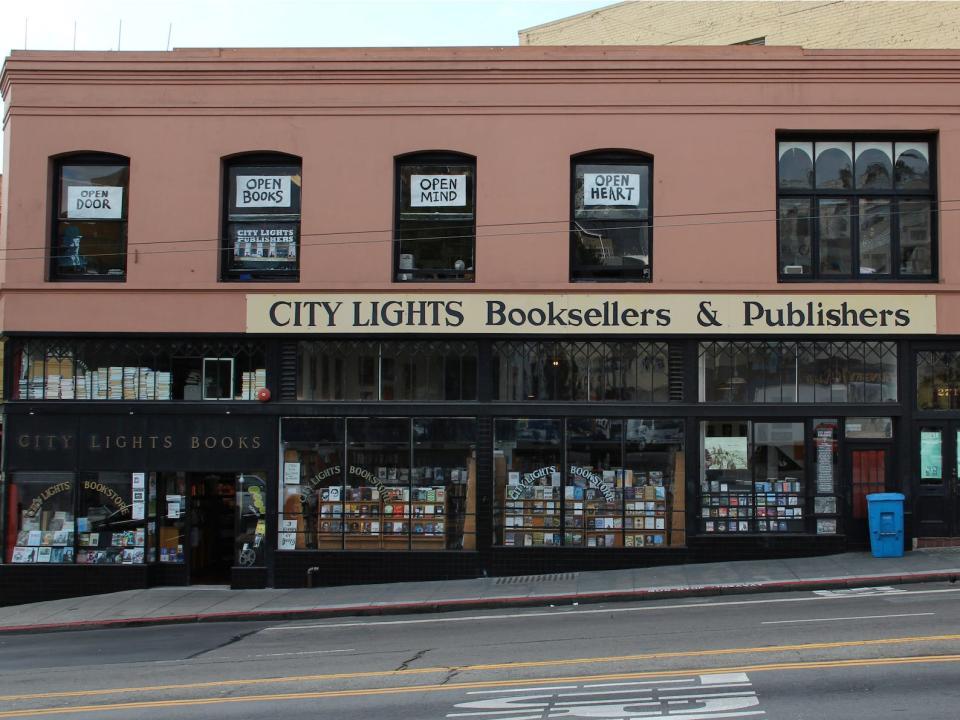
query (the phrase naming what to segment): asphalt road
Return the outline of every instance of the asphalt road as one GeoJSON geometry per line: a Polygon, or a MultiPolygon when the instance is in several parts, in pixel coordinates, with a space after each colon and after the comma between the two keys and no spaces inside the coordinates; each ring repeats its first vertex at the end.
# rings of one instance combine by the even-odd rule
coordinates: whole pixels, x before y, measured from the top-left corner
{"type": "Polygon", "coordinates": [[[538,720],[575,718],[632,719],[663,717],[685,720],[716,718],[911,718],[955,720],[960,716],[960,586],[943,583],[861,591],[811,592],[639,603],[374,618],[347,618],[291,623],[236,623],[0,636],[0,718],[260,718],[354,720],[376,718],[494,720],[538,720]]]}

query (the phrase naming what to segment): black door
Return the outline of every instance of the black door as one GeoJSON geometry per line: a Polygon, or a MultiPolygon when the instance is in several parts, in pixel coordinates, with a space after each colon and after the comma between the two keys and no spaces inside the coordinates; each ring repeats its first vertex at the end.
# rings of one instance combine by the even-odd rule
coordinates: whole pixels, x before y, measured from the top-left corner
{"type": "Polygon", "coordinates": [[[891,470],[892,446],[873,443],[847,443],[845,451],[846,477],[850,478],[848,489],[850,523],[848,529],[848,538],[851,544],[864,546],[869,544],[869,535],[867,494],[886,492],[888,479],[892,477],[891,470]]]}
{"type": "Polygon", "coordinates": [[[197,473],[190,475],[191,501],[189,508],[189,559],[191,583],[228,584],[230,580],[234,546],[236,497],[235,473],[197,473]]]}
{"type": "Polygon", "coordinates": [[[960,425],[957,421],[930,421],[918,423],[914,443],[916,481],[916,531],[918,537],[944,537],[956,535],[960,529],[957,495],[958,489],[958,436],[960,425]]]}

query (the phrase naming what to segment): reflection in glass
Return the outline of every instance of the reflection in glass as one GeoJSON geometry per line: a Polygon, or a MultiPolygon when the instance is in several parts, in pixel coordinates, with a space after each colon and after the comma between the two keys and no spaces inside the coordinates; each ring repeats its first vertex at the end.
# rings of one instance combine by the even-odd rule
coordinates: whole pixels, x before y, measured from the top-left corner
{"type": "Polygon", "coordinates": [[[891,270],[891,202],[887,200],[872,200],[860,199],[859,204],[859,274],[889,274],[891,270]]]}
{"type": "Polygon", "coordinates": [[[784,189],[799,188],[811,188],[813,184],[813,142],[779,142],[779,160],[778,169],[779,187],[784,189]]]}
{"type": "Polygon", "coordinates": [[[917,380],[917,407],[921,410],[953,410],[960,409],[960,351],[921,351],[916,354],[917,380]]]}
{"type": "Polygon", "coordinates": [[[476,549],[476,431],[477,423],[475,418],[416,418],[412,420],[413,434],[413,463],[411,497],[411,545],[413,549],[476,549]]]}
{"type": "Polygon", "coordinates": [[[623,465],[623,420],[599,419],[572,419],[567,421],[567,457],[568,465],[565,484],[564,544],[591,547],[623,547],[623,507],[625,476],[623,465]]]}
{"type": "Polygon", "coordinates": [[[915,143],[896,143],[896,154],[895,177],[896,187],[901,190],[926,190],[930,188],[929,144],[925,142],[915,143]]]}
{"type": "Polygon", "coordinates": [[[893,181],[892,143],[888,142],[869,143],[857,142],[856,147],[857,158],[855,171],[858,189],[892,189],[893,181]]]}
{"type": "Polygon", "coordinates": [[[72,473],[45,472],[14,472],[9,477],[7,500],[11,535],[6,544],[6,562],[18,564],[49,563],[74,563],[76,528],[74,514],[74,477],[72,473]]]}
{"type": "Polygon", "coordinates": [[[410,421],[403,418],[347,418],[347,469],[343,499],[344,549],[385,549],[404,550],[409,548],[410,520],[410,421]]]}
{"type": "Polygon", "coordinates": [[[927,200],[900,200],[899,205],[899,236],[901,260],[900,270],[903,275],[928,275],[932,273],[931,201],[927,200]]]}
{"type": "Polygon", "coordinates": [[[832,143],[816,142],[816,188],[821,189],[847,189],[852,188],[853,169],[851,156],[852,144],[848,142],[832,143]]]}
{"type": "Polygon", "coordinates": [[[779,203],[780,257],[781,273],[787,275],[809,275],[811,271],[811,249],[812,203],[809,198],[781,198],[779,203]]]}
{"type": "Polygon", "coordinates": [[[819,270],[822,275],[849,275],[851,271],[851,252],[852,248],[851,235],[850,201],[835,199],[820,199],[818,203],[818,215],[820,246],[819,270]]]}

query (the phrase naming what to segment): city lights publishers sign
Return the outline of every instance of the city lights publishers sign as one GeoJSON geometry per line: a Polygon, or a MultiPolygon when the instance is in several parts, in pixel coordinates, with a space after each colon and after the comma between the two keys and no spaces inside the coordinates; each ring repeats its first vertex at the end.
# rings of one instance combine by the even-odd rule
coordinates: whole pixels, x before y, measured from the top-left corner
{"type": "Polygon", "coordinates": [[[118,219],[122,217],[123,187],[103,186],[69,186],[67,190],[67,219],[118,219]]]}
{"type": "Polygon", "coordinates": [[[400,334],[404,333],[467,334],[660,335],[678,334],[705,335],[840,335],[873,336],[936,333],[936,298],[931,295],[720,295],[642,293],[601,295],[589,294],[482,293],[470,294],[386,294],[381,292],[362,294],[247,294],[247,333],[296,334],[400,334]]]}

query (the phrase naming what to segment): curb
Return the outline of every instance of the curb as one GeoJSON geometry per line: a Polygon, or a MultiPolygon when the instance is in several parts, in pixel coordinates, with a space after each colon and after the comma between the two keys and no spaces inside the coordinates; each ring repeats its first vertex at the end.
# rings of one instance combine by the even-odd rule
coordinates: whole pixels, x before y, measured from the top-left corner
{"type": "Polygon", "coordinates": [[[0,635],[7,635],[225,622],[275,621],[399,615],[486,609],[498,609],[655,600],[674,598],[718,596],[814,590],[859,588],[880,585],[897,585],[933,582],[957,582],[960,577],[960,569],[930,572],[848,577],[662,587],[617,591],[606,590],[578,593],[535,596],[509,596],[347,606],[324,607],[289,610],[261,610],[218,613],[203,613],[167,616],[77,621],[60,623],[0,626],[0,635]]]}

